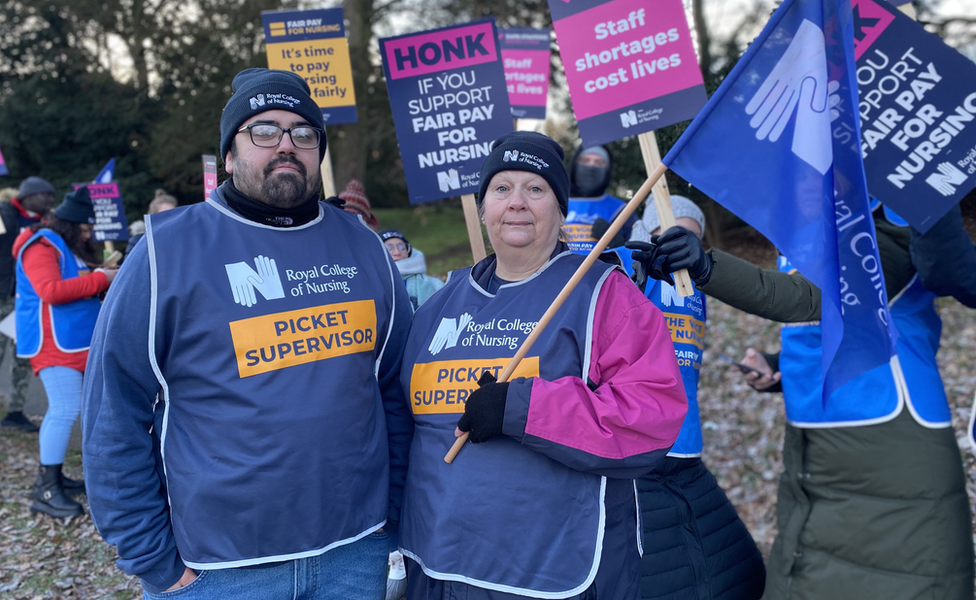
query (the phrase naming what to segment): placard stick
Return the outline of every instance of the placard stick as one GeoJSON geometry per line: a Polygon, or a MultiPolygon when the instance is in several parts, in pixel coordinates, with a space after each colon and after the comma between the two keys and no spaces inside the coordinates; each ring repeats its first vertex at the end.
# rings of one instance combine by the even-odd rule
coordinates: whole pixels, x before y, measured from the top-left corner
{"type": "MultiPolygon", "coordinates": [[[[676,224],[671,204],[669,191],[667,185],[666,178],[662,177],[654,186],[653,195],[662,233],[676,224]]],[[[654,131],[638,134],[638,137],[645,166],[649,176],[661,163],[661,158],[654,131]]],[[[674,273],[675,287],[680,297],[687,297],[694,294],[690,276],[686,268],[674,273]]]]}
{"type": "MultiPolygon", "coordinates": [[[[498,382],[505,382],[510,378],[519,364],[555,314],[591,266],[599,257],[622,226],[651,192],[652,188],[668,169],[665,165],[659,164],[634,196],[613,221],[607,231],[592,249],[584,261],[557,296],[497,379],[498,382]]],[[[470,435],[466,432],[457,438],[444,459],[448,463],[452,462],[470,435]]]]}
{"type": "Polygon", "coordinates": [[[114,242],[110,241],[105,241],[104,244],[105,249],[111,254],[115,252],[114,242]]]}
{"type": "Polygon", "coordinates": [[[326,150],[321,166],[322,181],[325,197],[328,198],[336,196],[336,192],[333,172],[331,162],[330,148],[327,145],[326,150]]]}
{"type": "Polygon", "coordinates": [[[464,214],[474,261],[475,265],[486,257],[486,250],[475,198],[474,194],[464,194],[461,197],[464,214]]]}

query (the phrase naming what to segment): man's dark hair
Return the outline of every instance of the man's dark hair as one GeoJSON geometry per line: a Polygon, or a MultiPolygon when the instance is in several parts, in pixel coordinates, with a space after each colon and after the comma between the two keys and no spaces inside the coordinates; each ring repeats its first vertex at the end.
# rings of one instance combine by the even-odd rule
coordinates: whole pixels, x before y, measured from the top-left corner
{"type": "Polygon", "coordinates": [[[65,241],[66,245],[90,267],[99,267],[102,263],[100,253],[92,240],[82,241],[80,224],[60,219],[52,210],[43,221],[31,225],[29,229],[33,232],[46,228],[57,234],[65,241]]]}

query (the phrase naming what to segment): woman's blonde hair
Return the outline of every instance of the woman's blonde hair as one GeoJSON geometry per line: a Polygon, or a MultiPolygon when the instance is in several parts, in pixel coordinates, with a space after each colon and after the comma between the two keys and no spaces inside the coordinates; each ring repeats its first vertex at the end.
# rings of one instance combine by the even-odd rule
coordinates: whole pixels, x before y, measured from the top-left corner
{"type": "Polygon", "coordinates": [[[155,191],[155,196],[148,206],[148,214],[154,214],[159,212],[161,207],[165,205],[171,205],[174,207],[179,207],[179,201],[174,196],[170,195],[164,190],[161,188],[155,191]]]}

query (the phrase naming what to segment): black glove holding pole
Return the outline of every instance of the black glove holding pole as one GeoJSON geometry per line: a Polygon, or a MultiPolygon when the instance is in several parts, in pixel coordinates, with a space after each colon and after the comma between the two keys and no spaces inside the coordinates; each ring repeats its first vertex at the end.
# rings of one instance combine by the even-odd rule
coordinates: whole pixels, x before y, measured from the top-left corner
{"type": "MultiPolygon", "coordinates": [[[[610,226],[610,222],[602,218],[597,218],[591,226],[591,234],[594,239],[598,240],[602,239],[603,235],[607,232],[610,226]]],[[[625,245],[626,240],[624,238],[620,230],[618,231],[607,245],[607,248],[616,248],[625,245]]]]}
{"type": "Polygon", "coordinates": [[[674,226],[659,236],[652,236],[652,244],[637,242],[630,242],[625,246],[636,251],[631,254],[633,259],[640,262],[645,273],[651,277],[665,281],[672,285],[676,285],[670,274],[685,268],[698,286],[709,282],[713,264],[711,258],[704,250],[698,236],[685,228],[674,226]]]}
{"type": "Polygon", "coordinates": [[[507,398],[508,382],[498,383],[490,371],[484,371],[478,382],[480,388],[476,390],[467,398],[464,413],[457,423],[457,428],[463,432],[469,432],[469,440],[474,443],[480,443],[502,434],[504,416],[507,398]]]}

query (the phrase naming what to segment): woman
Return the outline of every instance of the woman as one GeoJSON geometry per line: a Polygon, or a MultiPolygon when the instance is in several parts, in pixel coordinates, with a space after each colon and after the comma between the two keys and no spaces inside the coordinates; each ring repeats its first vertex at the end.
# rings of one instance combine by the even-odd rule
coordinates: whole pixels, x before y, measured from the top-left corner
{"type": "Polygon", "coordinates": [[[107,290],[117,269],[91,269],[98,264],[98,253],[91,241],[92,226],[96,216],[86,186],[68,194],[47,220],[24,230],[16,241],[13,250],[17,258],[16,324],[18,335],[18,356],[30,359],[35,374],[41,377],[48,400],[48,409],[39,432],[40,466],[32,495],[31,511],[61,518],[81,515],[84,509],[69,496],[84,493],[84,482],[63,477],[62,467],[73,425],[80,411],[83,373],[87,362],[88,349],[100,307],[98,295],[107,290]]]}
{"type": "MultiPolygon", "coordinates": [[[[645,535],[641,591],[643,600],[658,600],[686,598],[735,598],[739,600],[759,599],[763,594],[765,573],[762,557],[749,532],[717,481],[702,462],[703,439],[698,402],[699,372],[702,365],[707,310],[704,294],[696,287],[692,296],[680,298],[670,281],[650,279],[646,281],[645,296],[662,310],[670,327],[689,402],[689,409],[678,439],[658,469],[638,480],[645,535]]],[[[681,196],[671,195],[671,203],[677,226],[683,229],[683,235],[701,238],[705,229],[705,215],[692,201],[681,196]]],[[[642,220],[635,225],[628,247],[651,251],[656,247],[648,242],[662,233],[655,204],[648,201],[642,220]]]]}
{"type": "Polygon", "coordinates": [[[427,268],[424,255],[421,251],[410,244],[404,234],[394,229],[386,229],[379,233],[397,266],[407,288],[409,297],[414,311],[434,293],[444,285],[440,279],[427,275],[427,268]]]}
{"type": "Polygon", "coordinates": [[[638,598],[641,540],[634,478],[647,472],[664,457],[676,437],[688,406],[670,337],[661,314],[618,269],[600,262],[589,270],[533,346],[509,383],[493,382],[584,257],[572,254],[558,236],[566,214],[569,183],[560,146],[540,133],[518,132],[498,138],[482,167],[479,209],[495,254],[469,268],[453,273],[444,287],[418,310],[405,351],[401,376],[417,425],[411,450],[401,526],[401,550],[408,559],[408,597],[412,600],[464,597],[474,600],[528,597],[624,599],[638,598]],[[451,465],[442,459],[460,431],[470,432],[470,441],[451,465]]]}

